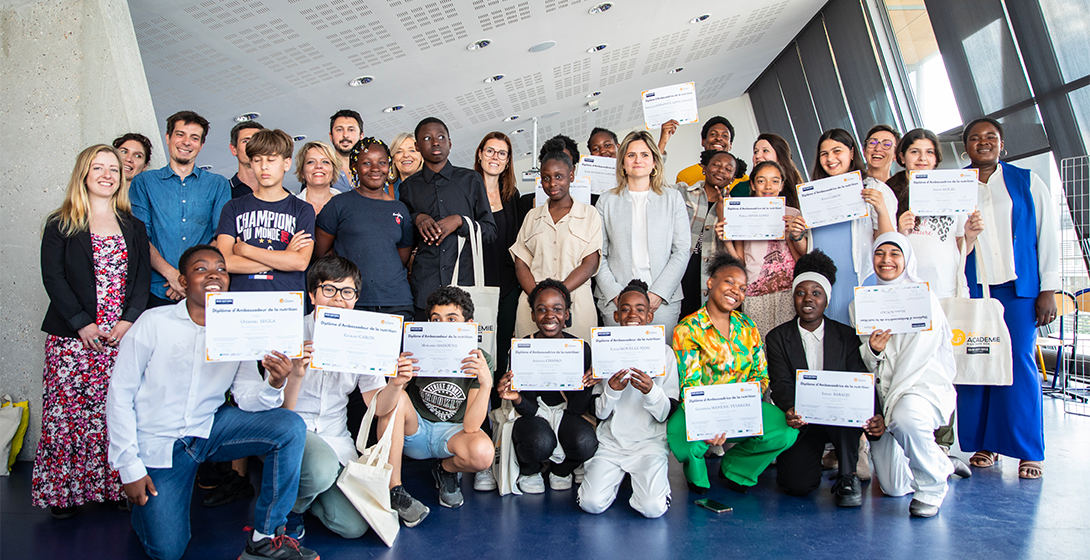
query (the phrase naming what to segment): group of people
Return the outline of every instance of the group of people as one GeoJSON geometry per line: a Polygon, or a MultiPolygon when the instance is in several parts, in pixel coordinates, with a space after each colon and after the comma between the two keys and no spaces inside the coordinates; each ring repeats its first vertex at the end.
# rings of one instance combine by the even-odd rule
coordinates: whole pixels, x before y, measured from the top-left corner
{"type": "Polygon", "coordinates": [[[796,186],[804,182],[785,139],[762,133],[753,145],[752,166],[732,153],[735,128],[720,115],[703,123],[701,159],[670,183],[665,176],[666,147],[678,123],[665,123],[658,141],[642,129],[624,136],[596,127],[586,143],[591,155],[616,158],[616,185],[587,205],[571,198],[580,146],[563,134],[546,141],[538,157],[544,205],[517,191],[511,140],[502,132],[490,132],[477,145],[473,170],[450,164],[450,130],[431,116],[389,144],[364,134],[361,115],[346,109],[330,117],[330,142],[307,142],[296,151],[291,136],[249,120],[231,129],[229,146],[239,170],[230,180],[194,165],[209,133],[209,121],[187,110],[166,119],[167,166],[148,171],[151,141],[136,132],[79,154],[63,202],[45,221],[40,266],[50,302],[42,328],[46,332],[43,431],[34,465],[33,502],[60,519],[72,516],[81,503],[111,501],[132,510],[132,523],[151,558],[180,558],[187,545],[192,485],[211,488],[205,506],[251,497],[247,458],[260,456],[265,463],[252,532],[242,558],[316,558],[301,544],[306,511],[346,539],[362,536],[369,526],[335,482],[356,455],[354,440],[364,408],[392,431],[390,501],[405,526],[417,526],[431,511],[402,485],[402,456],[429,461],[442,507],[460,507],[462,473],[472,473],[474,490],[496,490],[489,410],[513,410],[511,443],[518,465],[515,493],[576,490],[577,505],[591,514],[610,508],[627,473],[632,483],[631,507],[652,519],[670,506],[669,454],[681,463],[691,492],[706,493],[711,486],[706,457],[720,455],[719,475],[728,489],[743,493],[776,461],[777,483],[788,495],[804,495],[819,487],[823,468],[836,465],[835,501],[846,508],[862,504],[861,479],[870,479],[870,458],[883,493],[914,496],[909,513],[926,518],[938,513],[952,472],[972,473],[949,453],[955,430],[974,467],[989,468],[1003,455],[1020,459],[1019,476],[1038,479],[1043,473],[1042,404],[1033,356],[1034,329],[1057,318],[1052,292],[1059,288],[1055,219],[1044,182],[1030,171],[1002,162],[1003,126],[987,117],[967,124],[962,140],[979,178],[979,210],[970,216],[914,216],[908,209],[908,170],[935,170],[943,155],[933,132],[875,126],[860,143],[845,129],[829,129],[817,141],[811,180],[858,172],[869,214],[856,220],[811,229],[799,209],[796,186]],[[484,282],[499,289],[496,354],[476,350],[463,360],[463,378],[416,378],[416,359],[405,351],[392,378],[307,369],[314,316],[305,317],[306,352],[300,360],[273,351],[259,362],[204,361],[205,294],[229,291],[306,291],[308,304],[400,315],[410,321],[470,322],[480,318],[465,287],[475,283],[473,257],[458,241],[477,232],[483,237],[484,282]],[[570,391],[519,391],[508,363],[511,338],[589,338],[593,326],[663,325],[666,333],[666,376],[651,376],[636,363],[601,380],[591,375],[589,345],[584,345],[584,388],[570,391]],[[1014,346],[1013,386],[956,386],[951,331],[938,300],[955,295],[962,251],[970,255],[964,273],[975,297],[981,297],[980,277],[1002,303],[1014,346]],[[807,424],[794,408],[797,369],[871,372],[876,377],[874,415],[861,429],[807,424]],[[756,381],[765,392],[760,436],[687,441],[685,387],[756,381]],[[855,335],[852,287],[871,284],[929,283],[934,328],[919,333],[855,335]],[[783,240],[727,240],[722,204],[739,196],[785,197],[783,240]],[[293,164],[303,190],[293,195],[283,184],[293,164]],[[906,170],[890,175],[894,160],[906,170]]]}

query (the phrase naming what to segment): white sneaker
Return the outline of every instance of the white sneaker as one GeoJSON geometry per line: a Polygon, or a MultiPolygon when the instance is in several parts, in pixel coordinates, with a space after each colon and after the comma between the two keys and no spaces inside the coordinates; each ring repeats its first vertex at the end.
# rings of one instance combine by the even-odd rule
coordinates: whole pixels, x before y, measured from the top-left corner
{"type": "Polygon", "coordinates": [[[549,484],[551,489],[555,491],[560,491],[569,490],[573,484],[573,476],[569,475],[564,477],[560,477],[550,472],[549,477],[549,484]]]}
{"type": "Polygon", "coordinates": [[[859,452],[859,456],[856,473],[861,481],[867,481],[871,480],[872,475],[870,463],[869,448],[869,444],[865,437],[860,439],[859,452]]]}
{"type": "Polygon", "coordinates": [[[474,477],[473,487],[475,491],[480,491],[484,492],[497,490],[498,485],[491,468],[490,468],[477,472],[474,477]]]}
{"type": "Polygon", "coordinates": [[[585,476],[585,470],[583,464],[575,468],[572,474],[574,479],[574,484],[582,484],[584,480],[585,476]]]}
{"type": "Polygon", "coordinates": [[[709,447],[708,451],[706,452],[705,457],[710,457],[714,456],[717,457],[721,457],[725,455],[725,451],[722,445],[714,445],[709,447]]]}
{"type": "Polygon", "coordinates": [[[545,490],[545,484],[542,476],[539,472],[531,475],[519,475],[516,484],[521,491],[526,494],[542,494],[545,490]]]}

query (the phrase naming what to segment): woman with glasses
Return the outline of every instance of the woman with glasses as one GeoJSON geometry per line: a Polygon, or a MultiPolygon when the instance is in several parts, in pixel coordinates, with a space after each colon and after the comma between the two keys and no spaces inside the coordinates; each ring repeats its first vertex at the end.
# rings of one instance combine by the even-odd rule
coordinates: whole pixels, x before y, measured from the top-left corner
{"type": "Polygon", "coordinates": [[[867,176],[884,183],[890,179],[891,173],[891,166],[895,159],[894,150],[900,140],[900,134],[891,126],[883,124],[877,124],[868,131],[866,139],[863,143],[864,158],[866,166],[867,176]]]}
{"type": "Polygon", "coordinates": [[[380,140],[369,137],[359,140],[350,153],[350,163],[356,188],[330,199],[316,219],[314,260],[333,252],[350,260],[361,270],[362,280],[354,309],[400,315],[411,321],[414,315],[413,301],[406,268],[414,238],[409,212],[404,203],[390,199],[386,192],[391,161],[390,149],[380,140]]]}

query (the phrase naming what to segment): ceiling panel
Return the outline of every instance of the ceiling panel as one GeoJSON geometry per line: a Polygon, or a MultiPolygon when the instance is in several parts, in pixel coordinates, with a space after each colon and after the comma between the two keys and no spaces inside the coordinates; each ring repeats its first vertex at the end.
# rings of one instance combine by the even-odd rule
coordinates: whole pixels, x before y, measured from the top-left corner
{"type": "Polygon", "coordinates": [[[328,140],[328,116],[340,108],[352,108],[363,114],[365,134],[389,140],[399,132],[412,130],[419,119],[434,115],[447,121],[454,144],[452,161],[471,166],[473,149],[484,134],[495,129],[512,135],[518,155],[532,150],[531,117],[554,114],[539,121],[539,139],[565,132],[584,145],[588,131],[596,126],[622,130],[642,123],[640,91],[694,80],[702,106],[740,95],[825,3],[821,0],[754,0],[742,2],[680,0],[669,2],[615,1],[611,9],[595,15],[589,11],[602,0],[186,0],[176,3],[159,0],[130,0],[130,8],[160,128],[168,115],[185,108],[198,111],[212,122],[212,132],[198,162],[230,176],[236,164],[225,147],[236,115],[257,111],[260,123],[312,139],[328,140]],[[350,88],[349,81],[364,74],[375,79],[367,85],[350,88]],[[471,51],[466,46],[484,38],[492,42],[487,48],[471,51]],[[539,53],[529,47],[552,40],[556,45],[539,53]],[[596,91],[599,110],[591,112],[587,104],[596,91]],[[503,80],[486,84],[485,77],[504,74],[503,80]],[[404,105],[400,112],[383,113],[384,107],[404,105]],[[711,16],[698,24],[689,21],[703,13],[711,16]],[[597,44],[608,44],[603,51],[587,52],[597,44]]]}

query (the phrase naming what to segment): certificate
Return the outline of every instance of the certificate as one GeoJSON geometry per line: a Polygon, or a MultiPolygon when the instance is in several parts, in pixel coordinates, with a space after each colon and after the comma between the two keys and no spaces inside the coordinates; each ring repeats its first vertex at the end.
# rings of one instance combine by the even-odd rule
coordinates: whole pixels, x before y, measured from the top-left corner
{"type": "Polygon", "coordinates": [[[478,325],[474,323],[436,322],[406,322],[404,331],[403,351],[413,353],[412,358],[419,360],[415,365],[421,369],[415,374],[419,377],[474,377],[462,372],[462,361],[478,348],[478,325]]]}
{"type": "Polygon", "coordinates": [[[868,206],[861,196],[863,185],[859,172],[851,172],[806,183],[797,186],[801,213],[810,228],[834,224],[868,216],[868,206]]]}
{"type": "Polygon", "coordinates": [[[712,439],[724,433],[730,438],[763,435],[763,423],[760,384],[755,382],[720,384],[685,388],[684,400],[687,441],[700,441],[712,439]]]}
{"type": "Polygon", "coordinates": [[[909,333],[930,330],[932,325],[930,293],[928,283],[907,283],[895,285],[856,287],[854,305],[857,334],[868,335],[876,330],[891,330],[892,334],[909,333]]]}
{"type": "Polygon", "coordinates": [[[665,328],[661,325],[649,325],[645,326],[621,326],[592,328],[591,342],[592,358],[592,374],[594,378],[608,378],[617,372],[629,368],[636,368],[653,377],[666,376],[666,353],[665,328]]]}
{"type": "Polygon", "coordinates": [[[735,240],[766,240],[785,239],[785,223],[783,219],[785,212],[785,199],[781,197],[743,197],[724,199],[723,209],[724,231],[726,239],[735,240]]]}
{"type": "Polygon", "coordinates": [[[617,186],[616,171],[616,158],[583,155],[580,159],[576,171],[576,177],[590,179],[591,194],[599,195],[617,186]]]}
{"type": "Polygon", "coordinates": [[[860,428],[874,415],[874,375],[869,373],[797,370],[796,375],[795,412],[807,423],[816,424],[860,428]]]}
{"type": "Polygon", "coordinates": [[[584,361],[584,342],[579,339],[528,339],[513,339],[511,347],[510,367],[512,374],[512,388],[519,391],[528,390],[557,391],[578,390],[583,389],[584,361]]]}
{"type": "Polygon", "coordinates": [[[641,95],[646,126],[648,130],[661,127],[662,124],[670,120],[675,120],[682,124],[695,123],[699,121],[697,99],[694,82],[680,84],[643,91],[641,95]]]}
{"type": "MultiPolygon", "coordinates": [[[[584,177],[577,177],[570,185],[569,192],[573,200],[589,205],[591,202],[591,183],[589,179],[584,177]]],[[[534,207],[547,204],[548,198],[542,186],[540,176],[535,181],[535,198],[534,207]]]]}
{"type": "Polygon", "coordinates": [[[313,336],[313,352],[309,367],[315,370],[320,370],[372,375],[396,376],[401,341],[403,318],[399,316],[347,309],[320,306],[315,308],[315,320],[313,336]]]}
{"type": "Polygon", "coordinates": [[[978,198],[978,169],[945,169],[943,170],[909,171],[909,179],[910,211],[917,216],[926,216],[970,214],[976,211],[978,198]]]}
{"type": "Polygon", "coordinates": [[[293,358],[301,358],[303,354],[303,292],[211,292],[206,294],[205,333],[206,361],[237,361],[260,360],[275,350],[293,358]]]}

